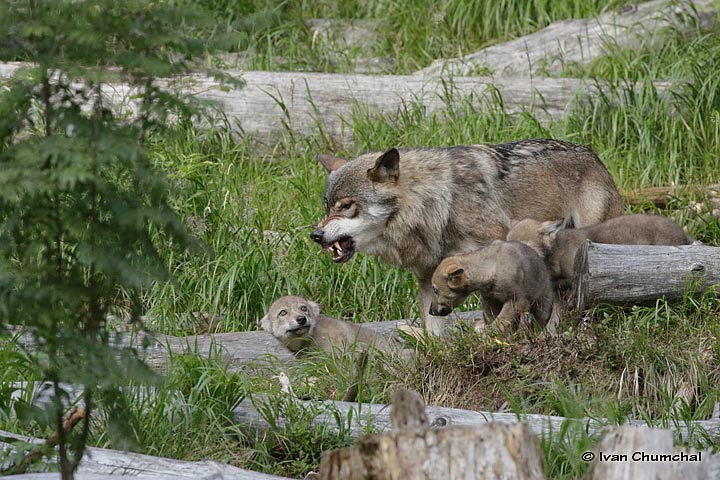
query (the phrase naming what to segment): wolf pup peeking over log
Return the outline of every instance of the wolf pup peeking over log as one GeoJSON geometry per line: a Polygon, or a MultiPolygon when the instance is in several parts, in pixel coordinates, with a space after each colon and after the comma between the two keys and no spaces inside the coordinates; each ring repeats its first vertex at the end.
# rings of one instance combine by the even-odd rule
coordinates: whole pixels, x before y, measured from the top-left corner
{"type": "Polygon", "coordinates": [[[545,139],[530,139],[497,145],[479,145],[444,148],[407,149],[368,153],[350,161],[327,155],[320,156],[319,161],[329,171],[323,198],[325,214],[310,237],[332,254],[333,262],[347,262],[358,250],[377,255],[390,264],[410,269],[418,279],[420,307],[426,330],[433,335],[441,332],[442,320],[428,313],[432,296],[431,276],[443,258],[476,250],[496,239],[504,239],[514,219],[532,218],[540,221],[571,217],[578,226],[591,225],[622,214],[622,200],[610,175],[595,153],[586,147],[562,141],[545,139]]]}
{"type": "Polygon", "coordinates": [[[490,320],[495,320],[491,327],[500,333],[507,333],[518,323],[522,314],[529,311],[540,325],[547,327],[548,332],[555,335],[561,314],[561,309],[551,284],[549,273],[542,258],[530,247],[522,243],[495,240],[489,245],[481,249],[465,254],[445,258],[439,265],[432,276],[432,286],[433,294],[430,311],[433,315],[447,315],[467,298],[470,293],[477,291],[481,294],[484,314],[483,320],[475,322],[476,331],[483,331],[490,320]]]}
{"type": "Polygon", "coordinates": [[[636,245],[688,245],[693,243],[693,239],[679,226],[666,217],[655,215],[637,215],[620,216],[598,224],[582,228],[566,228],[569,222],[562,220],[541,222],[533,219],[526,219],[515,223],[508,233],[507,240],[526,243],[545,259],[553,279],[560,287],[568,287],[573,278],[575,257],[586,239],[598,243],[636,245]]]}
{"type": "Polygon", "coordinates": [[[321,313],[321,305],[305,298],[294,296],[286,296],[278,299],[271,305],[267,313],[260,321],[263,330],[268,331],[289,349],[294,352],[298,352],[306,348],[318,348],[332,355],[334,349],[346,349],[356,342],[366,347],[372,346],[388,354],[399,351],[399,347],[395,347],[390,340],[370,330],[355,324],[326,316],[321,313]]]}

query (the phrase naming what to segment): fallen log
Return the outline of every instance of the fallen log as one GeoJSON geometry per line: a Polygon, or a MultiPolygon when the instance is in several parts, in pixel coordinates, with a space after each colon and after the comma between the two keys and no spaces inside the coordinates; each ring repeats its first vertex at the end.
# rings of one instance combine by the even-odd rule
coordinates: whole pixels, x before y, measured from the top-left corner
{"type": "MultiPolygon", "coordinates": [[[[286,478],[242,469],[219,462],[205,460],[196,462],[170,459],[135,453],[102,448],[88,447],[75,475],[77,480],[93,480],[101,478],[116,478],[125,476],[153,478],[188,479],[202,479],[275,480],[286,478]]],[[[12,452],[16,441],[39,444],[41,440],[0,430],[0,451],[12,452]]],[[[37,474],[13,476],[17,480],[40,478],[55,479],[59,478],[59,472],[36,477],[37,474]]],[[[5,456],[2,461],[7,461],[5,456]]]]}
{"type": "MultiPolygon", "coordinates": [[[[332,401],[302,400],[289,396],[271,399],[263,395],[256,395],[243,399],[233,410],[235,424],[249,431],[266,431],[274,429],[262,412],[274,412],[273,424],[281,429],[288,420],[282,415],[287,402],[303,408],[314,416],[310,424],[336,432],[346,432],[353,438],[358,438],[367,433],[370,427],[373,431],[384,432],[391,428],[392,423],[389,405],[332,401]]],[[[526,424],[536,435],[549,437],[554,433],[561,431],[563,424],[568,423],[580,427],[589,434],[599,434],[611,421],[599,418],[569,418],[538,414],[521,414],[498,412],[472,411],[445,407],[427,406],[426,410],[429,426],[435,428],[454,426],[479,426],[490,422],[512,424],[520,421],[526,424]]],[[[687,439],[699,432],[703,432],[711,438],[720,437],[720,419],[709,419],[675,423],[658,426],[671,429],[681,439],[687,439]]],[[[655,428],[643,420],[628,419],[625,424],[648,428],[655,428]]]]}
{"type": "MultiPolygon", "coordinates": [[[[674,446],[672,433],[668,430],[651,430],[625,426],[611,429],[604,434],[595,453],[590,475],[591,480],[701,480],[715,478],[720,478],[720,456],[685,448],[674,446]]],[[[582,455],[587,455],[593,452],[586,452],[582,455]]]]}
{"type": "Polygon", "coordinates": [[[688,195],[706,195],[713,199],[717,197],[720,190],[720,184],[713,184],[704,186],[700,185],[669,186],[649,187],[633,190],[626,190],[621,193],[626,204],[635,205],[652,204],[661,208],[666,207],[672,198],[688,195]]]}
{"type": "Polygon", "coordinates": [[[621,245],[600,244],[588,241],[577,254],[573,282],[572,302],[579,311],[591,305],[601,303],[620,304],[641,304],[654,301],[662,297],[673,299],[681,298],[689,289],[700,290],[720,284],[720,247],[696,245],[669,246],[621,245]]]}
{"type": "Polygon", "coordinates": [[[608,12],[591,19],[558,21],[539,31],[510,41],[492,46],[460,58],[436,60],[429,66],[415,73],[429,76],[446,75],[466,76],[479,71],[490,71],[498,77],[507,76],[557,75],[568,65],[587,65],[605,53],[608,45],[623,48],[639,48],[662,41],[661,30],[668,27],[673,27],[684,33],[693,33],[699,25],[701,30],[708,30],[717,24],[717,11],[712,0],[697,0],[679,3],[673,0],[655,0],[626,6],[619,11],[608,12]]]}
{"type": "MultiPolygon", "coordinates": [[[[471,97],[479,104],[497,92],[502,96],[504,110],[509,113],[531,112],[542,122],[560,118],[580,102],[595,96],[598,90],[594,82],[570,78],[524,78],[457,77],[450,80],[409,75],[405,76],[313,73],[309,72],[270,72],[248,71],[241,74],[245,87],[238,90],[222,90],[213,79],[199,75],[193,75],[174,80],[171,87],[168,82],[158,82],[163,87],[180,89],[201,99],[217,102],[232,127],[252,137],[256,142],[274,145],[284,136],[298,134],[322,134],[331,142],[346,142],[352,140],[353,132],[351,124],[354,117],[366,115],[392,115],[416,103],[427,113],[441,111],[454,102],[463,101],[471,97]]],[[[123,110],[134,111],[134,90],[123,84],[113,84],[102,88],[109,104],[121,105],[123,110]]],[[[17,63],[0,64],[0,78],[8,78],[24,64],[17,63]]],[[[667,88],[667,82],[655,82],[659,92],[667,88]]],[[[228,73],[240,74],[229,69],[228,73]]]]}
{"type": "Polygon", "coordinates": [[[421,406],[415,405],[418,394],[395,396],[392,407],[393,411],[401,409],[405,425],[385,434],[367,436],[359,440],[355,446],[323,452],[319,472],[321,480],[393,480],[397,479],[430,480],[450,480],[470,478],[494,479],[511,478],[519,480],[544,479],[540,442],[528,427],[521,423],[507,424],[490,424],[473,427],[452,427],[433,431],[423,424],[424,412],[421,406]],[[403,401],[410,402],[407,406],[403,401]]]}

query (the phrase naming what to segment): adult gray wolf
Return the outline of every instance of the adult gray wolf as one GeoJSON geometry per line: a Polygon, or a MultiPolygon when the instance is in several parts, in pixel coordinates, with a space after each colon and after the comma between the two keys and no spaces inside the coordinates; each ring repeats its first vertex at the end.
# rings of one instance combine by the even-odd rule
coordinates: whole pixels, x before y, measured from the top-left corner
{"type": "Polygon", "coordinates": [[[289,349],[294,352],[299,352],[308,348],[318,348],[332,355],[333,350],[342,350],[356,343],[363,345],[360,349],[371,346],[389,354],[400,351],[399,347],[395,347],[390,340],[370,330],[355,324],[326,316],[321,313],[322,308],[320,304],[298,296],[284,296],[276,300],[270,307],[267,313],[260,321],[263,330],[268,331],[289,349]]]}
{"type": "Polygon", "coordinates": [[[437,267],[432,277],[432,285],[433,295],[429,312],[434,315],[447,315],[467,298],[469,294],[476,291],[481,294],[484,313],[484,319],[475,322],[476,331],[485,331],[488,321],[495,320],[490,327],[495,331],[506,333],[519,323],[522,314],[529,311],[540,325],[546,327],[550,334],[556,333],[562,310],[557,300],[550,279],[550,275],[543,259],[530,247],[524,243],[495,240],[487,246],[469,253],[445,258],[437,267]]]}
{"type": "Polygon", "coordinates": [[[513,221],[528,218],[543,220],[571,218],[580,226],[594,224],[622,214],[622,201],[610,174],[594,152],[586,147],[562,141],[546,139],[528,139],[497,145],[478,145],[441,148],[407,149],[368,153],[350,161],[323,154],[319,159],[328,172],[324,196],[325,215],[311,234],[311,238],[332,254],[333,262],[347,262],[358,250],[377,255],[390,264],[410,269],[418,279],[420,307],[426,330],[433,335],[441,332],[442,320],[429,314],[432,273],[443,258],[475,250],[497,239],[504,239],[513,221]]]}
{"type": "Polygon", "coordinates": [[[574,262],[578,251],[587,239],[598,243],[636,245],[688,245],[693,243],[693,239],[680,227],[664,216],[635,214],[616,217],[599,224],[580,228],[566,228],[569,222],[562,220],[541,222],[533,219],[524,219],[514,224],[508,233],[507,239],[525,243],[534,249],[540,256],[544,257],[554,281],[560,286],[565,287],[573,280],[574,262]]]}

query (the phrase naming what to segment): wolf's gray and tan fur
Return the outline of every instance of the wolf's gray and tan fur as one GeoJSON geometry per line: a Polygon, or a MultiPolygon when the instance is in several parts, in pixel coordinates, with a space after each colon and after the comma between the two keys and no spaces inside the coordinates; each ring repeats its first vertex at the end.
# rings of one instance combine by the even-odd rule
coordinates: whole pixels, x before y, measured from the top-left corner
{"type": "Polygon", "coordinates": [[[556,140],[531,139],[498,145],[478,145],[441,148],[391,150],[365,154],[350,162],[331,156],[321,156],[320,160],[329,173],[324,194],[325,215],[310,236],[327,251],[332,251],[334,262],[341,263],[350,259],[357,250],[377,255],[390,264],[410,269],[418,280],[421,312],[429,333],[439,333],[442,322],[429,314],[432,275],[442,258],[475,250],[497,239],[504,239],[514,219],[533,218],[541,221],[567,217],[582,226],[594,224],[622,214],[622,202],[611,176],[596,155],[586,147],[556,140]]]}
{"type": "Polygon", "coordinates": [[[276,300],[270,307],[267,313],[261,320],[261,327],[273,335],[291,351],[298,352],[307,348],[317,348],[332,354],[334,349],[344,350],[356,343],[361,344],[361,350],[371,346],[387,353],[392,353],[399,350],[391,341],[372,331],[355,324],[326,316],[321,313],[321,305],[305,298],[294,296],[285,296],[276,300]]]}
{"type": "Polygon", "coordinates": [[[433,294],[430,311],[434,315],[447,315],[467,298],[470,293],[477,291],[481,295],[485,319],[475,323],[475,330],[483,331],[488,321],[494,319],[493,330],[507,333],[519,320],[522,313],[529,311],[540,325],[545,326],[550,333],[555,334],[561,314],[560,304],[556,300],[549,273],[543,260],[531,247],[519,242],[509,242],[496,240],[484,248],[465,254],[446,258],[439,264],[432,277],[433,294]]]}
{"type": "Polygon", "coordinates": [[[515,223],[508,233],[507,240],[526,243],[545,259],[553,279],[561,286],[567,286],[573,277],[574,262],[578,251],[586,240],[598,243],[637,245],[687,245],[693,243],[693,239],[680,227],[665,217],[654,215],[626,215],[608,220],[602,223],[582,228],[564,228],[566,222],[562,220],[541,222],[533,219],[526,219],[515,223]]]}

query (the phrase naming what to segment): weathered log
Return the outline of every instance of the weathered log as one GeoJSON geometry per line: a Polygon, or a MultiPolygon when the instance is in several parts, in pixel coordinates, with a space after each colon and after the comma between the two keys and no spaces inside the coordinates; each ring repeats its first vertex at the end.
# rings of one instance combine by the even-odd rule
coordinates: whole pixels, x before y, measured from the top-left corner
{"type": "MultiPolygon", "coordinates": [[[[285,477],[264,474],[242,469],[214,461],[200,461],[196,462],[177,460],[109,449],[88,447],[76,474],[75,478],[79,480],[92,480],[104,478],[117,478],[121,476],[128,476],[146,478],[209,479],[266,480],[278,480],[285,477]]],[[[14,447],[11,442],[16,440],[32,443],[40,443],[41,440],[23,436],[0,430],[0,451],[6,450],[13,451],[14,447]]],[[[59,478],[59,473],[41,475],[41,477],[30,475],[13,476],[14,479],[32,478],[55,479],[59,478]]]]}
{"type": "MultiPolygon", "coordinates": [[[[125,333],[117,346],[136,348],[141,358],[153,369],[162,372],[166,371],[172,355],[196,354],[205,358],[221,358],[231,372],[245,367],[263,366],[278,361],[286,363],[295,361],[296,357],[283,345],[269,333],[262,331],[249,331],[211,334],[205,334],[181,337],[150,332],[125,333]]],[[[393,320],[391,321],[367,322],[361,326],[395,338],[398,334],[398,324],[412,323],[412,320],[393,320]]],[[[448,328],[458,322],[471,323],[476,319],[482,317],[482,312],[472,311],[468,312],[459,312],[444,319],[448,328]]],[[[14,341],[20,347],[29,351],[35,351],[34,340],[30,334],[21,334],[14,341]]]]}
{"type": "Polygon", "coordinates": [[[363,437],[352,447],[323,452],[320,465],[320,480],[449,480],[469,478],[498,479],[543,479],[542,456],[538,439],[526,425],[517,422],[513,424],[492,423],[480,426],[468,427],[458,426],[437,430],[429,430],[423,400],[416,392],[403,391],[393,396],[392,415],[394,428],[392,432],[363,437]]]}
{"type": "MultiPolygon", "coordinates": [[[[621,426],[608,431],[600,441],[591,469],[592,480],[701,480],[715,478],[720,478],[720,457],[709,452],[699,452],[689,449],[674,446],[672,433],[668,430],[651,430],[626,426],[621,426]]],[[[593,452],[585,452],[585,456],[593,452]]]]}
{"type": "MultiPolygon", "coordinates": [[[[382,432],[391,430],[390,405],[331,401],[300,400],[289,396],[279,402],[277,398],[271,402],[266,396],[256,395],[251,398],[246,398],[233,409],[235,424],[251,430],[265,431],[273,429],[260,410],[279,413],[274,419],[275,425],[282,428],[287,421],[282,415],[282,402],[292,402],[315,415],[311,423],[334,432],[348,432],[352,438],[359,438],[367,432],[369,427],[376,431],[382,432]],[[339,419],[344,424],[338,425],[339,419]]],[[[590,434],[600,433],[610,422],[607,420],[595,418],[568,418],[549,415],[504,413],[465,410],[445,407],[427,406],[426,411],[430,427],[435,428],[453,426],[478,426],[491,422],[512,424],[521,421],[529,426],[534,433],[540,436],[551,436],[553,432],[558,433],[565,422],[580,426],[590,434]]],[[[676,433],[682,439],[687,439],[691,433],[702,430],[713,438],[720,435],[720,419],[688,421],[665,426],[676,433]]],[[[645,420],[628,419],[625,424],[651,428],[645,420]]]]}
{"type": "MultiPolygon", "coordinates": [[[[181,88],[199,98],[218,102],[230,125],[253,137],[257,142],[274,144],[290,132],[297,134],[321,133],[332,141],[345,142],[352,139],[352,128],[348,126],[354,116],[366,114],[395,114],[416,101],[427,113],[443,110],[448,102],[459,101],[471,97],[480,102],[496,90],[502,97],[505,110],[510,113],[530,111],[542,122],[561,117],[578,103],[597,94],[597,86],[592,82],[569,78],[517,78],[457,77],[450,80],[409,75],[401,76],[379,76],[355,74],[333,74],[302,72],[267,72],[250,71],[241,73],[246,85],[243,89],[226,91],[219,88],[214,80],[200,75],[189,76],[173,82],[174,88],[181,88]]],[[[134,111],[133,96],[136,92],[125,85],[113,83],[102,90],[109,104],[124,105],[127,110],[134,111]]],[[[0,78],[12,75],[22,64],[0,64],[0,78]]],[[[667,82],[655,82],[659,92],[667,87],[667,82]]]]}
{"type": "Polygon", "coordinates": [[[573,289],[574,304],[579,311],[587,306],[600,303],[621,304],[640,304],[650,302],[662,297],[673,299],[681,298],[689,289],[703,289],[715,285],[720,285],[720,247],[712,247],[699,245],[667,246],[614,245],[594,243],[588,241],[578,253],[575,262],[573,289]]]}
{"type": "Polygon", "coordinates": [[[565,66],[574,64],[585,66],[605,53],[608,45],[623,48],[636,48],[661,41],[662,37],[658,34],[662,29],[672,26],[683,32],[692,33],[698,25],[703,31],[712,28],[717,22],[717,13],[712,0],[696,0],[680,4],[673,0],[655,0],[626,6],[617,12],[611,11],[591,19],[558,21],[539,31],[507,42],[495,45],[457,59],[443,59],[434,61],[431,65],[416,73],[426,75],[450,74],[455,75],[470,75],[474,72],[488,70],[499,76],[523,76],[559,74],[565,66]]]}
{"type": "Polygon", "coordinates": [[[621,192],[624,202],[630,205],[640,205],[649,203],[661,208],[666,207],[671,198],[687,195],[705,194],[713,199],[717,197],[720,190],[720,184],[714,184],[705,186],[697,185],[648,187],[635,190],[628,190],[621,192]]]}

